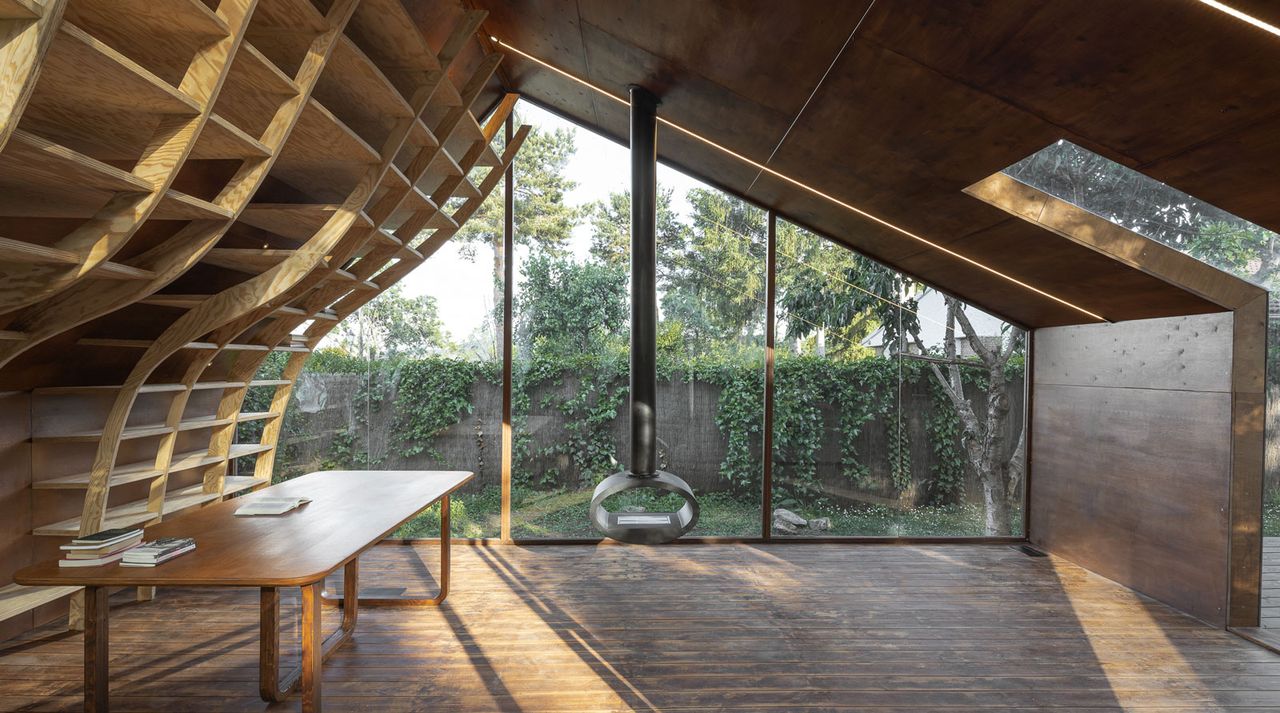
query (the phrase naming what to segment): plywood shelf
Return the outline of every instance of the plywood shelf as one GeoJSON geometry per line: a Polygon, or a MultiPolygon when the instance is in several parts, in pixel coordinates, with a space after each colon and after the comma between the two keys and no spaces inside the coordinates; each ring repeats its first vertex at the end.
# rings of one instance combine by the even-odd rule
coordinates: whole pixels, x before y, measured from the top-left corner
{"type": "MultiPolygon", "coordinates": [[[[156,468],[154,459],[114,466],[108,482],[111,487],[154,478],[163,475],[164,471],[156,468]]],[[[177,472],[219,463],[225,461],[224,457],[217,455],[210,455],[205,449],[177,454],[171,460],[169,472],[177,472]]],[[[89,485],[91,474],[84,472],[33,482],[31,488],[36,489],[86,489],[89,485]]]]}
{"type": "MultiPolygon", "coordinates": [[[[155,512],[148,511],[148,500],[139,500],[106,509],[103,529],[122,527],[134,527],[148,524],[159,517],[155,512]]],[[[202,483],[193,486],[167,491],[162,507],[162,515],[171,515],[222,498],[219,493],[204,493],[202,483]]],[[[34,529],[33,534],[39,536],[53,536],[66,537],[79,535],[80,518],[76,517],[34,529]]]]}
{"type": "Polygon", "coordinates": [[[230,220],[234,215],[231,210],[169,188],[165,193],[152,213],[150,217],[157,220],[230,220]]]}
{"type": "Polygon", "coordinates": [[[271,153],[269,148],[227,119],[215,113],[210,115],[201,135],[193,148],[190,158],[195,159],[256,159],[269,157],[271,153]]]}
{"type": "Polygon", "coordinates": [[[309,202],[321,203],[342,202],[380,159],[379,154],[355,131],[316,100],[310,99],[301,114],[287,143],[272,168],[271,175],[292,187],[309,202]]]}
{"type": "Polygon", "coordinates": [[[211,416],[184,420],[179,423],[177,430],[181,432],[206,429],[227,425],[234,423],[235,419],[230,417],[224,418],[219,418],[211,416]]]}
{"type": "Polygon", "coordinates": [[[154,0],[77,0],[71,5],[80,13],[86,8],[93,8],[99,11],[104,19],[123,25],[132,31],[143,33],[138,36],[139,41],[154,41],[154,35],[172,35],[191,36],[213,40],[229,36],[231,31],[224,20],[200,0],[169,0],[164,3],[158,3],[154,0]]]}
{"type": "Polygon", "coordinates": [[[266,379],[264,380],[255,380],[248,383],[248,387],[272,387],[287,386],[292,384],[292,381],[285,379],[266,379]]]}
{"type": "Polygon", "coordinates": [[[268,249],[213,248],[201,259],[204,263],[250,274],[256,274],[277,265],[288,257],[294,254],[294,250],[268,249]]]}
{"type": "MultiPolygon", "coordinates": [[[[102,428],[63,434],[50,434],[32,435],[32,442],[94,442],[100,440],[103,434],[102,428]]],[[[120,440],[128,440],[166,435],[176,430],[166,425],[144,425],[128,427],[123,430],[120,440]]],[[[180,421],[176,431],[197,430],[231,424],[235,419],[227,418],[204,417],[180,421]]]]}
{"type": "Polygon", "coordinates": [[[270,94],[284,96],[296,96],[299,92],[297,84],[267,57],[249,42],[243,42],[236,59],[243,62],[240,66],[246,74],[246,78],[251,85],[260,91],[270,94]]]}
{"type": "MultiPolygon", "coordinates": [[[[123,386],[119,385],[87,385],[85,386],[66,386],[42,387],[34,389],[33,393],[37,395],[58,395],[104,393],[120,390],[123,386]]],[[[185,387],[180,384],[146,384],[139,388],[139,394],[164,393],[173,393],[184,391],[185,387]]]]}
{"type": "Polygon", "coordinates": [[[370,58],[349,38],[343,35],[339,39],[323,74],[314,91],[314,96],[319,102],[370,143],[377,145],[384,141],[395,121],[415,116],[413,110],[397,88],[393,85],[370,58]]]}
{"type": "Polygon", "coordinates": [[[295,146],[303,151],[315,151],[314,158],[363,165],[372,165],[379,162],[381,156],[362,137],[317,100],[311,98],[302,113],[291,137],[290,146],[295,146]]]}
{"type": "Polygon", "coordinates": [[[324,17],[310,0],[262,0],[258,5],[252,20],[253,25],[262,28],[267,28],[294,33],[318,33],[327,29],[324,17]]]}
{"type": "MultiPolygon", "coordinates": [[[[102,437],[104,431],[100,428],[61,434],[47,434],[33,435],[31,439],[32,443],[75,442],[98,442],[102,437]]],[[[128,426],[123,430],[120,437],[121,441],[162,436],[172,433],[174,429],[163,425],[128,426]]]]}
{"type": "Polygon", "coordinates": [[[239,221],[251,226],[294,240],[305,240],[311,238],[341,207],[335,204],[256,203],[250,203],[240,215],[239,221]]]}
{"type": "Polygon", "coordinates": [[[230,448],[229,458],[234,459],[262,453],[272,450],[276,446],[269,444],[233,444],[230,448]]]}
{"type": "Polygon", "coordinates": [[[72,104],[77,108],[92,107],[96,110],[128,114],[197,115],[202,110],[199,103],[153,73],[70,22],[64,21],[41,68],[41,82],[37,89],[38,94],[46,83],[50,88],[50,98],[60,104],[72,104]]]}
{"type": "Polygon", "coordinates": [[[441,74],[441,67],[438,59],[400,3],[395,0],[364,0],[357,8],[345,31],[382,71],[404,96],[411,96],[414,91],[441,74]]]}
{"type": "MultiPolygon", "coordinates": [[[[102,529],[136,527],[144,525],[158,518],[157,514],[147,510],[147,501],[142,500],[111,508],[105,511],[102,529]]],[[[32,534],[38,536],[73,537],[80,534],[81,517],[74,517],[54,523],[35,528],[32,534]]]]}
{"type": "MultiPolygon", "coordinates": [[[[86,337],[78,340],[76,344],[84,346],[107,347],[137,349],[147,349],[154,344],[154,340],[144,339],[114,338],[96,337],[86,337]]],[[[185,349],[217,349],[219,345],[209,342],[190,342],[180,348],[185,349]]]]}
{"type": "Polygon", "coordinates": [[[80,258],[76,253],[54,247],[46,246],[0,237],[0,261],[7,262],[31,264],[62,264],[73,265],[80,263],[80,258]]]}
{"type": "Polygon", "coordinates": [[[144,193],[152,192],[153,187],[149,182],[132,174],[27,131],[19,129],[14,131],[0,158],[0,180],[14,181],[31,185],[61,187],[68,183],[104,191],[144,193]]]}
{"type": "Polygon", "coordinates": [[[192,386],[192,390],[215,390],[236,389],[245,387],[247,383],[239,381],[210,381],[208,382],[197,382],[192,386]]]}
{"type": "Polygon", "coordinates": [[[238,423],[243,423],[262,420],[267,420],[276,418],[281,415],[277,412],[243,412],[238,415],[237,420],[238,423]]]}
{"type": "Polygon", "coordinates": [[[164,294],[158,293],[142,298],[137,302],[144,304],[188,309],[193,308],[209,298],[211,295],[169,294],[164,294]]]}
{"type": "MultiPolygon", "coordinates": [[[[11,584],[0,587],[0,621],[3,621],[46,604],[52,603],[63,597],[79,592],[82,588],[67,586],[26,586],[15,584],[11,584]]],[[[3,18],[3,8],[4,0],[0,0],[0,18],[3,18]]]]}
{"type": "Polygon", "coordinates": [[[421,119],[417,119],[411,129],[407,139],[406,144],[422,148],[432,149],[437,147],[441,144],[432,131],[421,119]]]}
{"type": "Polygon", "coordinates": [[[170,0],[160,3],[150,0],[76,0],[67,4],[65,15],[66,19],[153,71],[164,79],[176,85],[181,79],[196,52],[211,43],[231,35],[230,27],[200,0],[170,0]]]}
{"type": "Polygon", "coordinates": [[[226,496],[246,491],[261,486],[270,485],[270,478],[258,478],[250,476],[226,476],[224,480],[222,496],[226,496]]]}

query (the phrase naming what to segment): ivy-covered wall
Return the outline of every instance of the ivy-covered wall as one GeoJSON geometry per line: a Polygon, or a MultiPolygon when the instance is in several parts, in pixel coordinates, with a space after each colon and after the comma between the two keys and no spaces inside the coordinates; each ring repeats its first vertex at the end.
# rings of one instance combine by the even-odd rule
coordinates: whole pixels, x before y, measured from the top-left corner
{"type": "MultiPolygon", "coordinates": [[[[904,507],[978,501],[980,490],[963,464],[957,419],[948,402],[919,362],[886,358],[835,360],[787,356],[776,363],[775,482],[780,499],[806,502],[821,498],[904,507]]],[[[471,490],[498,485],[501,445],[499,364],[443,358],[368,363],[348,358],[316,358],[300,380],[287,414],[277,477],[318,469],[344,467],[468,469],[478,473],[471,490]]],[[[519,363],[514,383],[516,484],[535,489],[581,489],[622,468],[627,458],[626,361],[583,358],[580,363],[519,363]]],[[[759,493],[762,458],[763,377],[760,364],[729,360],[701,360],[662,367],[659,384],[659,456],[662,465],[684,477],[699,492],[759,493]]],[[[1022,427],[1022,373],[1020,364],[1008,370],[1012,406],[1007,425],[1011,449],[1022,427]]]]}

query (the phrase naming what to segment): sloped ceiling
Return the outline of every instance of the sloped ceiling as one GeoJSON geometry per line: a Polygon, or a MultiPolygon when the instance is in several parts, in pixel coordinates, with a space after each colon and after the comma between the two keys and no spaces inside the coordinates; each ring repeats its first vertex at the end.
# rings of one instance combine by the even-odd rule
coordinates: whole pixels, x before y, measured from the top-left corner
{"type": "MultiPolygon", "coordinates": [[[[927,239],[1113,321],[1218,310],[1222,307],[967,196],[962,189],[1063,137],[1267,227],[1280,230],[1276,168],[1280,161],[1280,39],[1192,0],[1131,0],[1083,5],[1077,0],[911,0],[652,2],[617,0],[475,0],[489,15],[482,31],[621,97],[630,83],[642,83],[662,96],[661,116],[927,239]]],[[[881,226],[669,129],[662,129],[658,145],[662,159],[996,313],[1032,328],[1093,321],[1086,315],[881,226]]],[[[508,52],[498,75],[504,86],[605,134],[626,141],[626,108],[519,56],[508,52]]],[[[408,3],[428,34],[435,18],[459,11],[458,0],[417,0],[408,3]]],[[[1280,14],[1266,2],[1257,2],[1260,16],[1280,14]]]]}

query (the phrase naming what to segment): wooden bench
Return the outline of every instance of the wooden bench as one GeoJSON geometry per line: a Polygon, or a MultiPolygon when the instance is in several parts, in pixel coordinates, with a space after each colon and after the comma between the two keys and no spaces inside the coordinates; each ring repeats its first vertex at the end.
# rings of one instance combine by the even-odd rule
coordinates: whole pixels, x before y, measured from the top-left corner
{"type": "Polygon", "coordinates": [[[14,579],[22,585],[85,586],[85,711],[108,711],[108,594],[112,587],[150,586],[199,587],[258,587],[261,591],[260,692],[265,701],[282,701],[301,683],[303,712],[321,711],[321,664],[355,629],[359,604],[438,604],[449,592],[449,495],[474,476],[466,472],[398,471],[328,471],[302,476],[243,497],[211,505],[148,528],[147,540],[163,537],[193,537],[197,550],[153,568],[122,567],[116,564],[87,568],[61,568],[53,560],[19,570],[14,579]],[[431,599],[364,599],[359,598],[358,557],[436,501],[442,503],[440,593],[431,599]],[[280,677],[279,612],[280,588],[297,586],[302,590],[302,651],[300,667],[280,677]],[[342,627],[322,639],[321,616],[324,577],[344,567],[342,627]],[[307,497],[313,501],[283,516],[236,517],[233,511],[253,499],[276,496],[307,497]]]}

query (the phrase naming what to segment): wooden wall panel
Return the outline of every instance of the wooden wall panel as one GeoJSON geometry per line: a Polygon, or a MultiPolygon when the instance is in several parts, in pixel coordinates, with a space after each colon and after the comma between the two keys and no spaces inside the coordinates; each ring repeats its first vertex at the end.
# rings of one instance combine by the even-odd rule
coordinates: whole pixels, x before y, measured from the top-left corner
{"type": "Polygon", "coordinates": [[[1218,626],[1227,625],[1230,497],[1233,467],[1233,397],[1230,380],[1234,314],[1228,313],[1038,330],[1035,337],[1031,518],[1030,540],[1036,545],[1218,626]]]}

